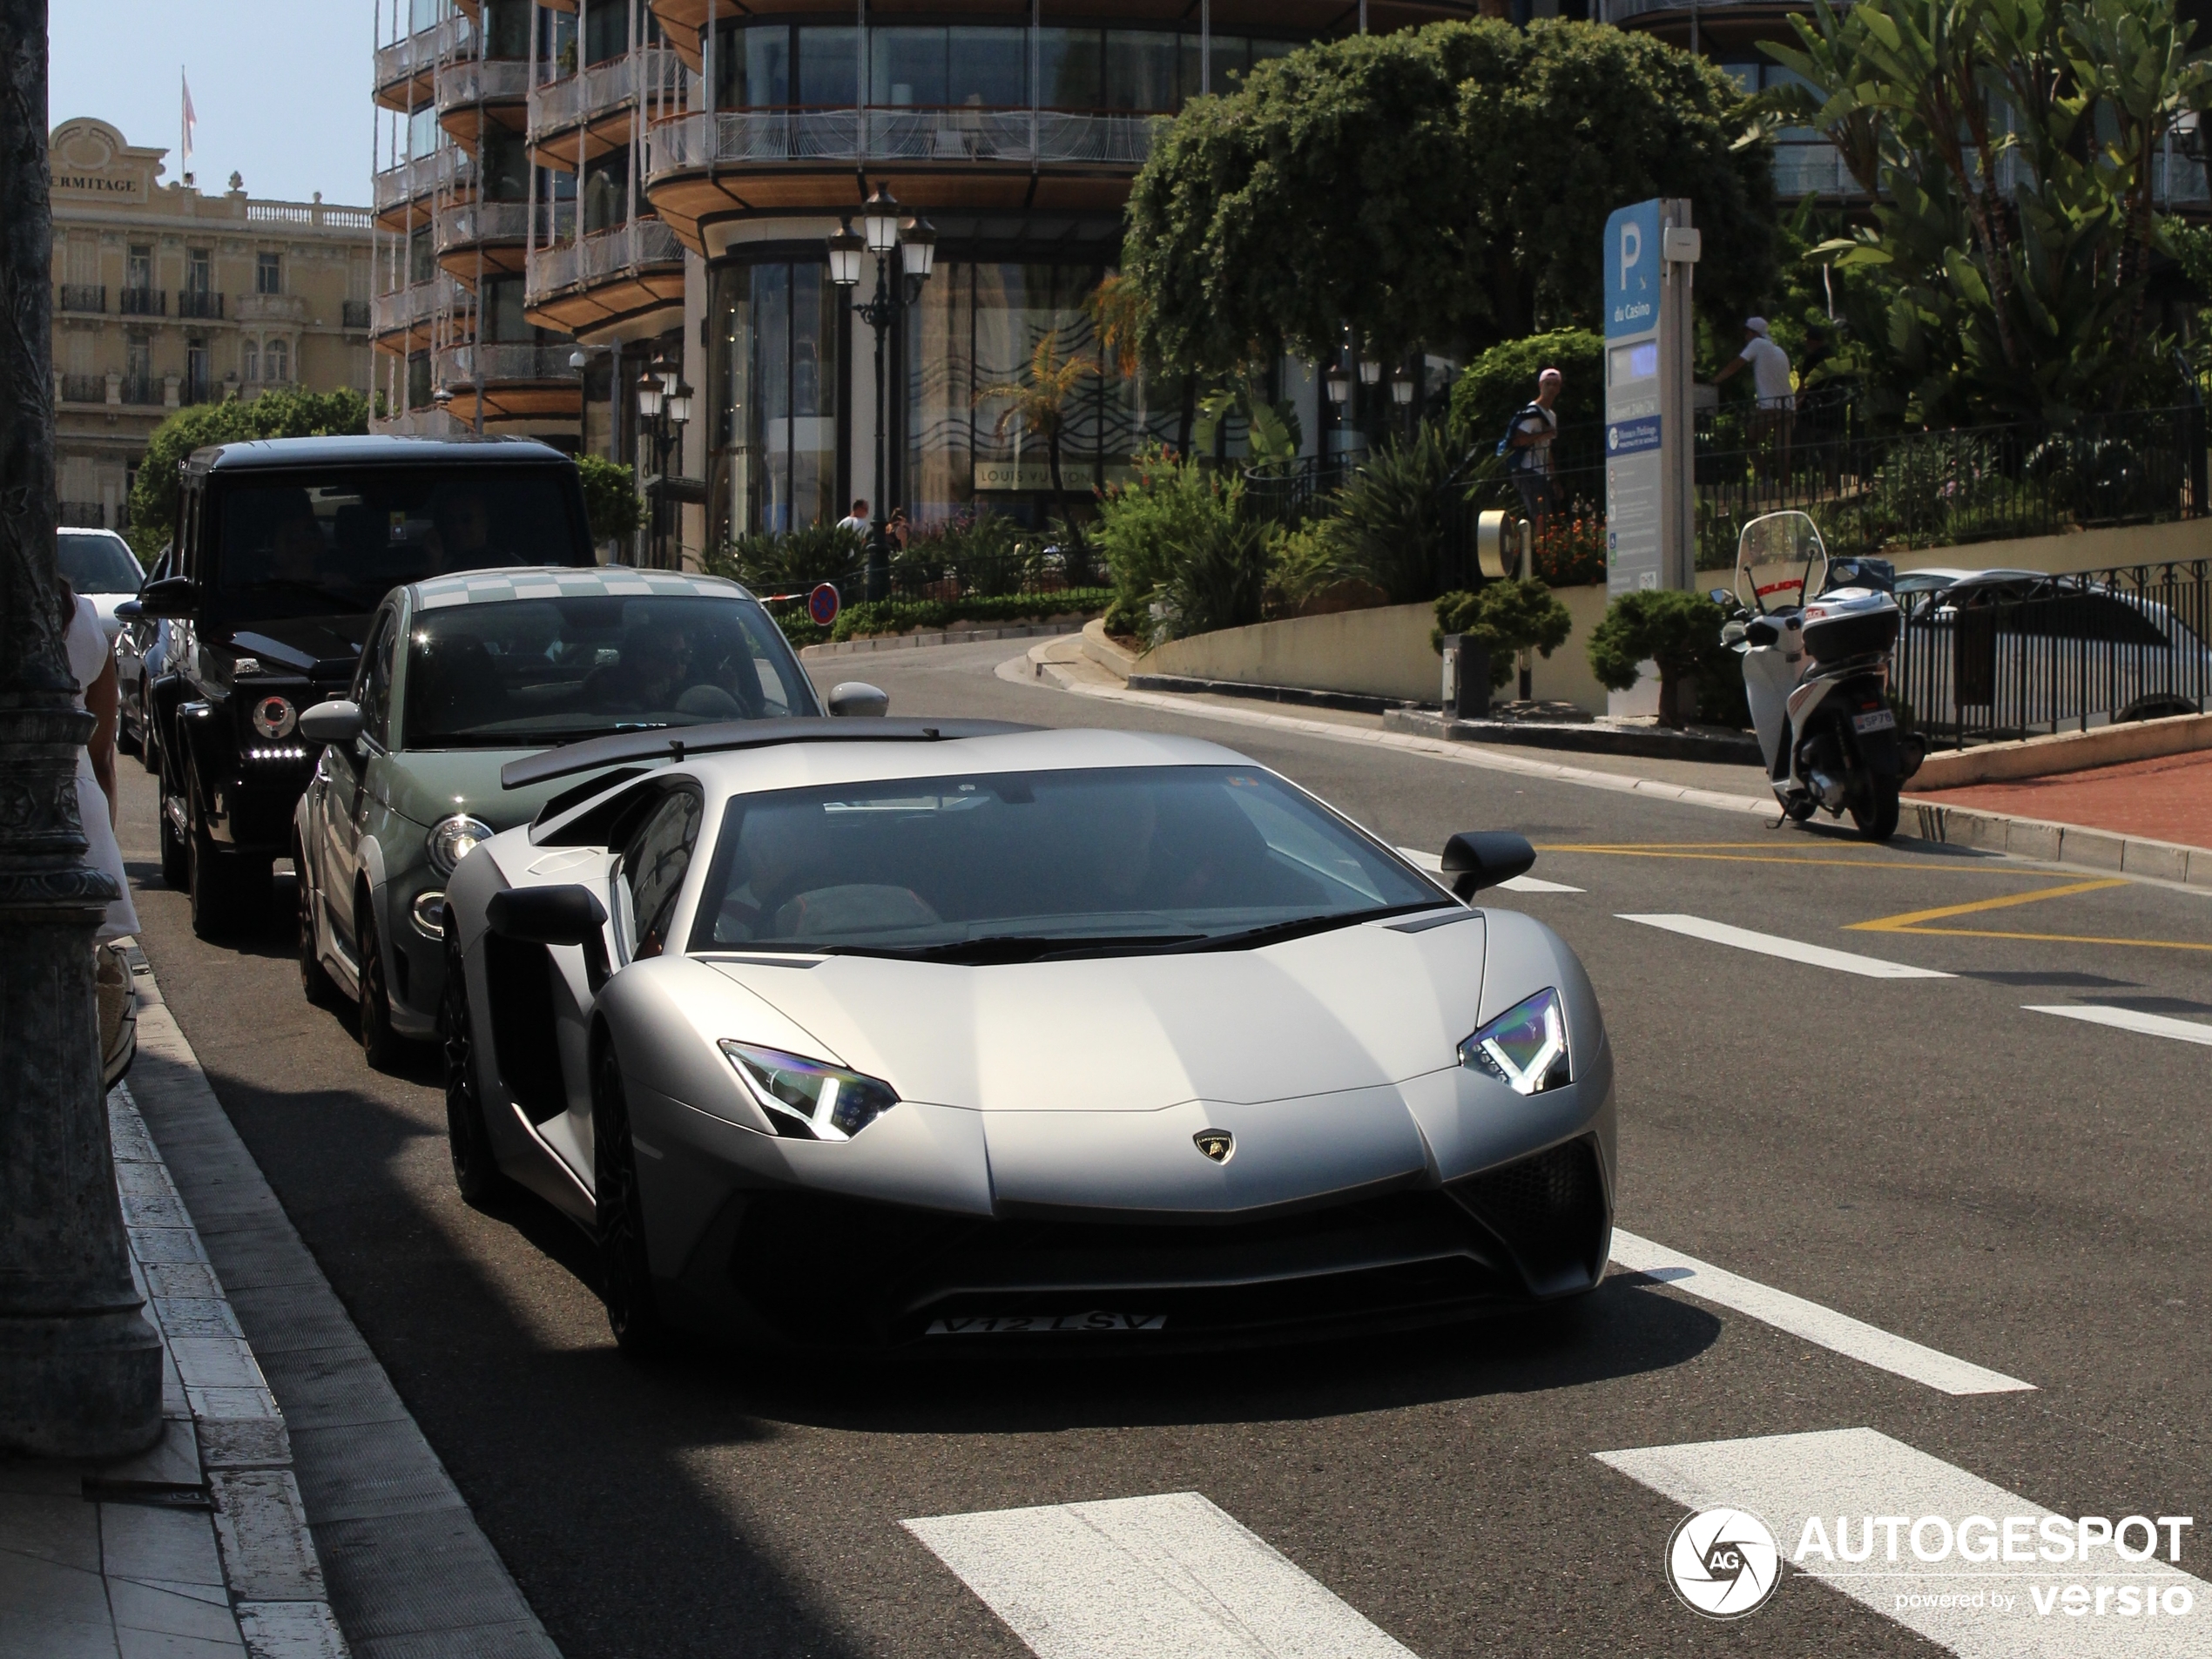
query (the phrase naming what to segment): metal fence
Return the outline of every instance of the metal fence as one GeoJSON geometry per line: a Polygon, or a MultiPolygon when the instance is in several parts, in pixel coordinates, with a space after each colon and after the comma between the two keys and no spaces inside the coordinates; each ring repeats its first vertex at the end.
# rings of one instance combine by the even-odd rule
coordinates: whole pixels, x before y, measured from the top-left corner
{"type": "Polygon", "coordinates": [[[1964,589],[1899,596],[1906,616],[1892,662],[1892,690],[1932,744],[1957,746],[2156,716],[2206,711],[2212,693],[2212,559],[1978,583],[1964,589]]]}

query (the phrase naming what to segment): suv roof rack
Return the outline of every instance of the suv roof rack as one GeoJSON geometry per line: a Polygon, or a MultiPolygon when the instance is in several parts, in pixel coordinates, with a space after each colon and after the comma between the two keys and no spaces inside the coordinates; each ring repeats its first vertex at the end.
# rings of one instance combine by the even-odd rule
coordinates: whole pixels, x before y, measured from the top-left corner
{"type": "Polygon", "coordinates": [[[1032,725],[989,719],[870,717],[836,718],[819,716],[715,723],[680,728],[660,727],[580,741],[508,763],[501,770],[501,786],[509,790],[603,767],[665,760],[679,762],[690,756],[803,743],[873,742],[933,742],[1029,732],[1043,729],[1032,725]]]}

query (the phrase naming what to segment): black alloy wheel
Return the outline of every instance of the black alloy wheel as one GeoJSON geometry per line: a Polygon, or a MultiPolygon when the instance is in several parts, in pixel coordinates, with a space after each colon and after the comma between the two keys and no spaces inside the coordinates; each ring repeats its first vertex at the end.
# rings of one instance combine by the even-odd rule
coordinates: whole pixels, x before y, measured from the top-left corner
{"type": "Polygon", "coordinates": [[[298,964],[303,995],[312,1006],[327,1008],[335,1006],[340,1000],[337,987],[320,961],[315,914],[315,900],[302,846],[295,839],[293,855],[295,875],[298,964]]]}
{"type": "Polygon", "coordinates": [[[610,1041],[602,1042],[593,1070],[594,1186],[603,1295],[611,1331],[622,1353],[635,1359],[664,1356],[676,1346],[675,1336],[658,1309],[650,1272],[632,1141],[620,1067],[610,1041]]]}
{"type": "Polygon", "coordinates": [[[356,933],[359,958],[359,1024],[365,1060],[374,1070],[395,1074],[404,1067],[407,1044],[394,1028],[383,959],[374,916],[373,902],[366,893],[362,895],[356,933]]]}
{"type": "Polygon", "coordinates": [[[473,1050],[474,1038],[462,956],[452,936],[454,925],[449,910],[447,914],[448,942],[445,955],[445,982],[441,1011],[445,1070],[445,1096],[450,1155],[456,1187],[464,1201],[475,1208],[487,1208],[507,1192],[512,1184],[499,1168],[482,1114],[473,1050]]]}
{"type": "Polygon", "coordinates": [[[161,768],[157,734],[146,698],[146,693],[143,684],[136,698],[140,736],[137,752],[144,771],[158,775],[161,768]]]}

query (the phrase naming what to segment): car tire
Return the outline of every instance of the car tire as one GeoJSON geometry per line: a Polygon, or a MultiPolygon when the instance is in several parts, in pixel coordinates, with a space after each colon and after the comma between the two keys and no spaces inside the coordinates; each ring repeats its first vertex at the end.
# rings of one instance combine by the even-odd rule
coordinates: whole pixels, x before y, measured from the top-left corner
{"type": "Polygon", "coordinates": [[[1863,839],[1877,842],[1887,842],[1897,832],[1900,813],[1899,786],[1897,779],[1879,776],[1869,779],[1865,794],[1851,800],[1848,810],[1863,839]]]}
{"type": "Polygon", "coordinates": [[[320,958],[314,894],[303,852],[295,840],[293,858],[295,872],[298,963],[303,995],[312,1006],[327,1009],[340,1001],[337,987],[320,958]]]}
{"type": "Polygon", "coordinates": [[[510,1190],[511,1184],[498,1165],[482,1110],[474,1055],[474,1033],[462,954],[449,939],[445,959],[445,987],[442,1001],[446,1103],[450,1156],[456,1187],[463,1201],[476,1208],[488,1208],[510,1190]]]}
{"type": "Polygon", "coordinates": [[[192,926],[196,935],[209,941],[230,937],[261,920],[266,912],[271,879],[269,861],[218,848],[199,819],[196,809],[198,789],[188,777],[185,797],[189,828],[185,837],[187,854],[186,885],[190,899],[192,926]]]}
{"type": "Polygon", "coordinates": [[[356,930],[359,955],[359,1022],[364,1057],[373,1070],[395,1074],[404,1068],[408,1045],[393,1026],[388,983],[372,906],[364,894],[362,912],[356,930]]]}
{"type": "Polygon", "coordinates": [[[617,1345],[625,1357],[639,1359],[665,1356],[677,1346],[675,1335],[658,1309],[645,1247],[642,1204],[637,1188],[635,1156],[619,1063],[610,1042],[604,1042],[594,1062],[592,1076],[594,1184],[603,1298],[617,1345]]]}

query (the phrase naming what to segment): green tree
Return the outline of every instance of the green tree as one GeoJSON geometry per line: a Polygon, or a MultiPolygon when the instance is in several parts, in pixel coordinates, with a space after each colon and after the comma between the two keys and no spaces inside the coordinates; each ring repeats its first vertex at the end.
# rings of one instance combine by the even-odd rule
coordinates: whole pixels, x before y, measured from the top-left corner
{"type": "Polygon", "coordinates": [[[1547,367],[1560,368],[1565,381],[1557,408],[1562,426],[1595,425],[1603,417],[1603,344],[1602,335],[1588,329],[1559,329],[1503,342],[1488,348],[1470,361],[1451,387],[1449,434],[1456,446],[1487,454],[1502,435],[1513,415],[1535,397],[1538,374],[1547,367]]]}
{"type": "Polygon", "coordinates": [[[1116,597],[1108,619],[1109,627],[1133,632],[1150,627],[1149,606],[1158,602],[1170,612],[1168,632],[1178,636],[1245,624],[1261,620],[1271,550],[1266,527],[1244,516],[1242,478],[1152,448],[1139,456],[1132,481],[1108,485],[1101,493],[1096,537],[1113,572],[1116,597]]]}
{"type": "Polygon", "coordinates": [[[1592,322],[1598,312],[1602,223],[1615,206],[1658,194],[1689,197],[1705,238],[1696,293],[1717,314],[1740,314],[1771,278],[1773,212],[1768,147],[1725,73],[1649,37],[1580,23],[1538,22],[1524,30],[1488,19],[1319,44],[1257,68],[1236,93],[1190,103],[1155,147],[1132,192],[1122,269],[1141,298],[1147,350],[1163,364],[1217,376],[1285,349],[1324,358],[1352,331],[1365,348],[1390,358],[1419,345],[1467,351],[1530,333],[1542,320],[1592,322]]]}
{"type": "Polygon", "coordinates": [[[1062,466],[1062,443],[1070,402],[1080,382],[1100,374],[1100,364],[1082,354],[1062,354],[1059,328],[1049,328],[1035,343],[1025,380],[999,382],[979,388],[973,397],[977,405],[995,399],[1008,400],[995,423],[995,435],[1002,441],[1010,426],[1019,421],[1028,432],[1045,439],[1054,495],[1064,496],[1062,466]]]}
{"type": "Polygon", "coordinates": [[[149,563],[173,531],[181,463],[196,449],[217,444],[260,439],[365,435],[369,406],[361,392],[345,388],[324,394],[293,389],[270,390],[248,402],[233,398],[185,408],[165,418],[152,435],[130,496],[130,541],[142,560],[149,563]]]}
{"type": "Polygon", "coordinates": [[[1490,685],[1494,690],[1504,686],[1513,677],[1516,653],[1532,649],[1548,660],[1572,631],[1572,615],[1541,581],[1531,580],[1506,579],[1487,583],[1479,591],[1447,593],[1434,603],[1439,626],[1432,632],[1432,644],[1440,654],[1443,637],[1448,633],[1474,637],[1488,652],[1490,685]]]}
{"type": "Polygon", "coordinates": [[[1817,252],[1876,278],[1871,314],[1855,319],[1864,363],[1920,420],[2011,416],[2064,420],[2086,408],[2121,407],[2165,368],[2146,336],[2146,280],[2154,257],[2171,251],[2153,202],[2155,158],[2181,117],[2212,100],[2212,65],[2186,55],[2190,27],[2166,0],[1865,0],[1841,12],[1817,0],[1811,18],[1791,17],[1799,45],[1764,49],[1806,83],[1767,95],[1773,115],[1825,132],[1873,204],[1871,219],[1817,252]]]}
{"type": "Polygon", "coordinates": [[[591,535],[595,543],[623,542],[634,534],[643,523],[644,514],[631,466],[588,454],[580,454],[576,457],[591,535]]]}
{"type": "Polygon", "coordinates": [[[1626,691],[1638,683],[1642,661],[1654,661],[1660,674],[1659,718],[1662,725],[1681,726],[1681,686],[1685,683],[1737,670],[1735,655],[1719,641],[1725,618],[1719,608],[1703,595],[1683,591],[1655,590],[1627,592],[1615,598],[1587,644],[1588,656],[1595,678],[1608,690],[1626,691]]]}

